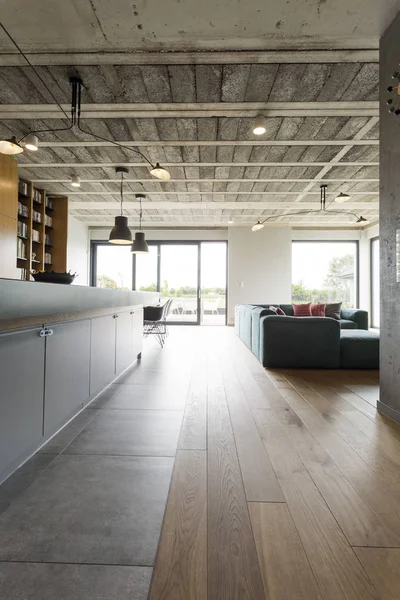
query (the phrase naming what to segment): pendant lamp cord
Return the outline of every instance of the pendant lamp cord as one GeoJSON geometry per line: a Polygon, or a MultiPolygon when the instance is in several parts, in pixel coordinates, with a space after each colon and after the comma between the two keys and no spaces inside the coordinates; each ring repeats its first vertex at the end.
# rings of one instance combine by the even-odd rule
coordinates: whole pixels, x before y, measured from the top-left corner
{"type": "Polygon", "coordinates": [[[124,174],[122,171],[121,175],[120,192],[120,213],[122,217],[123,215],[123,186],[124,174]]]}
{"type": "Polygon", "coordinates": [[[263,224],[271,219],[282,216],[291,216],[311,214],[315,214],[323,212],[330,214],[342,214],[351,215],[358,219],[360,218],[356,213],[339,210],[327,210],[326,203],[326,193],[327,185],[320,185],[320,208],[316,210],[314,209],[304,210],[288,213],[284,215],[271,215],[259,223],[263,224]]]}
{"type": "Polygon", "coordinates": [[[140,197],[139,201],[140,203],[139,220],[139,230],[142,231],[142,199],[140,197]]]}
{"type": "Polygon", "coordinates": [[[125,150],[128,150],[140,156],[154,169],[154,165],[147,156],[138,150],[103,137],[86,130],[81,125],[81,95],[82,81],[77,77],[71,79],[72,89],[71,118],[67,113],[39,72],[8,31],[4,25],[0,21],[0,27],[4,32],[32,70],[65,116],[69,124],[66,128],[46,129],[31,131],[22,137],[18,142],[19,143],[25,139],[28,135],[33,134],[49,132],[67,131],[72,129],[75,124],[80,131],[95,138],[112,144],[125,150]]]}

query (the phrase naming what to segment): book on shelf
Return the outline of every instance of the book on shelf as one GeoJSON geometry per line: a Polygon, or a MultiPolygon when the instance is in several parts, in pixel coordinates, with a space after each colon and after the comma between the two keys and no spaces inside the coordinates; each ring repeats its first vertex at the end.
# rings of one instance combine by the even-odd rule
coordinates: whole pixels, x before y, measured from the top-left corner
{"type": "Polygon", "coordinates": [[[17,239],[17,257],[22,259],[26,259],[27,255],[26,250],[26,246],[25,242],[22,239],[18,238],[17,239]]]}
{"type": "Polygon", "coordinates": [[[17,232],[19,236],[26,238],[28,237],[28,227],[26,223],[19,221],[17,223],[17,232]]]}
{"type": "Polygon", "coordinates": [[[28,186],[27,182],[23,181],[24,180],[19,180],[18,186],[18,190],[20,194],[27,196],[28,194],[28,186]]]}
{"type": "Polygon", "coordinates": [[[49,234],[45,234],[45,244],[47,245],[51,245],[51,236],[49,234]]]}
{"type": "Polygon", "coordinates": [[[17,268],[17,272],[21,280],[25,280],[26,278],[26,269],[22,268],[17,268]]]}
{"type": "Polygon", "coordinates": [[[42,222],[42,217],[41,213],[38,212],[34,210],[32,212],[32,217],[33,221],[40,223],[42,222]]]}
{"type": "Polygon", "coordinates": [[[51,216],[50,218],[50,216],[46,214],[45,217],[45,225],[51,227],[52,227],[53,223],[53,220],[51,216]]]}
{"type": "Polygon", "coordinates": [[[28,207],[26,206],[20,202],[18,202],[18,215],[28,218],[28,207]]]}
{"type": "Polygon", "coordinates": [[[42,202],[42,199],[40,191],[36,189],[34,189],[33,192],[33,201],[39,204],[43,203],[42,202]]]}
{"type": "Polygon", "coordinates": [[[40,232],[34,229],[32,229],[32,240],[35,242],[40,242],[40,232]]]}
{"type": "Polygon", "coordinates": [[[49,253],[45,253],[45,264],[47,265],[51,265],[52,263],[52,255],[49,253]]]}
{"type": "Polygon", "coordinates": [[[46,202],[45,204],[46,208],[52,209],[53,207],[53,202],[51,198],[46,197],[46,202]]]}

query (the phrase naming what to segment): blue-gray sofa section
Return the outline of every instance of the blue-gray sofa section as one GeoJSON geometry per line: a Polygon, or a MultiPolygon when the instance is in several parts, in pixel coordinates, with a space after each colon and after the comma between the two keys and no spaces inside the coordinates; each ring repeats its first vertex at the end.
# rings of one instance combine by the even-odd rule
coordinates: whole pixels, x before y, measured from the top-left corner
{"type": "MultiPolygon", "coordinates": [[[[248,304],[250,305],[237,305],[235,309],[235,327],[237,335],[252,351],[264,366],[270,368],[326,368],[335,369],[341,367],[341,330],[361,330],[365,332],[364,346],[359,343],[355,348],[359,351],[364,347],[368,339],[371,343],[368,347],[368,351],[373,353],[372,346],[377,344],[379,354],[379,336],[372,334],[368,330],[368,312],[357,309],[342,309],[340,320],[324,317],[293,317],[293,305],[284,305],[272,304],[281,307],[287,316],[277,316],[275,312],[269,309],[270,304],[262,305],[248,304]]],[[[348,332],[343,342],[348,353],[348,347],[353,345],[351,331],[348,332]]],[[[377,368],[373,358],[363,368],[377,368]]],[[[364,365],[361,358],[360,365],[364,365]]]]}

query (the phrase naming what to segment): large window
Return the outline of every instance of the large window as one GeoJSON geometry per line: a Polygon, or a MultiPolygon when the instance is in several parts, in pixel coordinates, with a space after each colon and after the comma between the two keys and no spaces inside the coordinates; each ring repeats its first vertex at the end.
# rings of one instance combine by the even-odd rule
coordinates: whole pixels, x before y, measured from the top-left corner
{"type": "Polygon", "coordinates": [[[159,292],[164,300],[171,300],[167,320],[174,323],[221,325],[226,324],[227,243],[223,241],[208,242],[194,241],[149,241],[149,254],[132,256],[130,246],[114,246],[107,242],[93,241],[91,256],[92,260],[91,285],[116,289],[134,289],[144,291],[159,292]]]}
{"type": "Polygon", "coordinates": [[[298,241],[292,243],[292,302],[313,302],[317,303],[336,302],[342,302],[343,307],[355,307],[358,303],[358,242],[327,242],[323,241],[307,242],[298,241]]]}
{"type": "Polygon", "coordinates": [[[379,238],[373,238],[371,241],[371,321],[372,327],[379,328],[380,326],[380,261],[379,238]]]}
{"type": "Polygon", "coordinates": [[[132,290],[132,256],[130,246],[118,246],[107,243],[100,243],[96,245],[96,251],[93,257],[92,270],[92,285],[103,288],[120,289],[132,290]]]}

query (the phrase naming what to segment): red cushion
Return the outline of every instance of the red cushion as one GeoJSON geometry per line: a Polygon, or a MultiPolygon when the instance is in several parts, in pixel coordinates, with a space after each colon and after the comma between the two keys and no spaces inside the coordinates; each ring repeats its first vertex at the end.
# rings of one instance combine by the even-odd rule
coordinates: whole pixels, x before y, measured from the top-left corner
{"type": "Polygon", "coordinates": [[[278,315],[281,316],[285,316],[285,312],[279,307],[276,307],[271,305],[270,307],[269,305],[269,309],[273,311],[278,315]]]}
{"type": "Polygon", "coordinates": [[[311,303],[306,303],[308,304],[293,304],[293,309],[295,318],[296,317],[308,317],[312,316],[311,309],[311,303]]]}
{"type": "Polygon", "coordinates": [[[311,304],[311,312],[312,316],[324,317],[325,315],[325,309],[326,305],[324,304],[311,304]]]}

